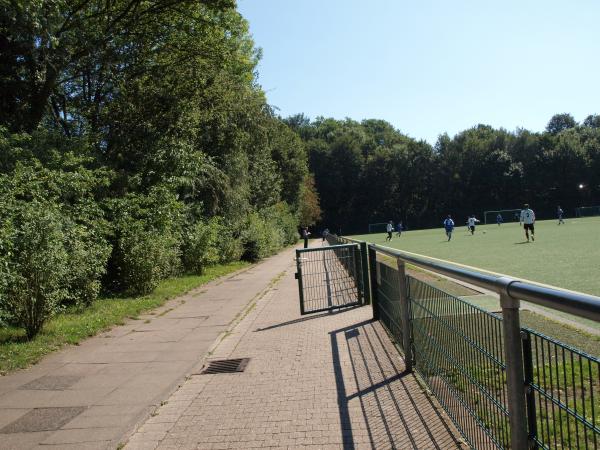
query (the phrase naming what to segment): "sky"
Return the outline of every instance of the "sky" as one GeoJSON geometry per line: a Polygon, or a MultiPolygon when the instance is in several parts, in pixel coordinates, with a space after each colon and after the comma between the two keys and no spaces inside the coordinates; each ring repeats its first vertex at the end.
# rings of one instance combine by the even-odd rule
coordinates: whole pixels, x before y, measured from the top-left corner
{"type": "Polygon", "coordinates": [[[311,119],[319,116],[360,120],[371,118],[386,120],[403,133],[434,144],[440,134],[447,132],[450,136],[481,123],[512,130],[520,128],[541,132],[554,114],[568,112],[580,123],[590,114],[600,114],[600,0],[505,0],[501,1],[433,0],[361,0],[238,0],[238,9],[249,22],[255,45],[262,49],[258,82],[266,92],[268,101],[284,117],[302,112],[311,119]]]}

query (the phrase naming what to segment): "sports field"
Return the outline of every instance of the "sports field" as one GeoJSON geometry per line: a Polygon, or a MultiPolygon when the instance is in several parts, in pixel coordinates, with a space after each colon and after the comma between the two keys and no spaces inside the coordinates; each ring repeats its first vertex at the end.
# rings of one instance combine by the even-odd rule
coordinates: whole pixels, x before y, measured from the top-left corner
{"type": "Polygon", "coordinates": [[[522,227],[517,223],[507,223],[500,225],[478,225],[473,236],[467,230],[466,225],[461,224],[454,229],[451,242],[448,242],[440,222],[440,228],[402,232],[401,237],[394,236],[391,242],[385,242],[386,233],[352,236],[353,238],[387,246],[419,254],[446,260],[559,287],[600,296],[600,217],[567,219],[565,224],[558,226],[556,220],[535,222],[535,242],[527,242],[522,227]]]}

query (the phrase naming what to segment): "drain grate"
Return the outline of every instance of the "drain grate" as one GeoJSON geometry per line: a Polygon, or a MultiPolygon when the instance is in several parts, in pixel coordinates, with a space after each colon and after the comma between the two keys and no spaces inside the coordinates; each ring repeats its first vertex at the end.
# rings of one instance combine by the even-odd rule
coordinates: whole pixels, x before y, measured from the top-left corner
{"type": "Polygon", "coordinates": [[[248,358],[243,358],[239,359],[233,359],[210,361],[206,367],[199,374],[209,374],[232,373],[243,372],[245,369],[250,359],[248,358]]]}

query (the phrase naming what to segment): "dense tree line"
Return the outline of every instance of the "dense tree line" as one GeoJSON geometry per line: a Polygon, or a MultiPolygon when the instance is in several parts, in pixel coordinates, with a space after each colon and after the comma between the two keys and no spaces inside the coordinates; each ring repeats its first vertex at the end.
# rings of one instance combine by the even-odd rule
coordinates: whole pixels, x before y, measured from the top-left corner
{"type": "Polygon", "coordinates": [[[86,306],[102,291],[142,294],[153,290],[160,279],[182,272],[200,273],[208,265],[240,259],[257,260],[296,240],[299,212],[317,197],[307,169],[305,146],[299,137],[271,111],[254,73],[260,55],[233,0],[178,0],[48,1],[0,0],[0,320],[25,327],[30,338],[39,332],[47,316],[67,305],[86,306]]]}
{"type": "Polygon", "coordinates": [[[600,201],[600,115],[590,115],[579,125],[570,114],[557,114],[551,118],[545,132],[535,133],[522,129],[512,132],[481,124],[451,137],[446,134],[440,135],[434,146],[404,135],[383,120],[365,120],[361,122],[318,118],[312,122],[300,114],[285,120],[300,135],[307,146],[310,171],[314,173],[323,211],[321,226],[348,233],[365,233],[369,223],[401,220],[412,228],[438,226],[449,212],[460,220],[473,213],[480,217],[485,210],[518,209],[527,201],[533,206],[539,217],[554,217],[558,204],[571,216],[575,207],[597,205],[600,201]]]}

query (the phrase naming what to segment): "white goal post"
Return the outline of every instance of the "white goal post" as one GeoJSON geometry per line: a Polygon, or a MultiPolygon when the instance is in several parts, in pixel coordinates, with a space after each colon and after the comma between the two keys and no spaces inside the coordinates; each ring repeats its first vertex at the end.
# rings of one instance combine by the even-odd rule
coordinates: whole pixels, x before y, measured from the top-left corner
{"type": "Polygon", "coordinates": [[[484,223],[487,224],[492,223],[496,223],[498,214],[500,214],[502,218],[502,222],[519,222],[520,218],[521,209],[508,209],[504,210],[500,210],[484,211],[484,223]]]}
{"type": "Polygon", "coordinates": [[[596,216],[600,215],[600,206],[581,206],[583,207],[579,207],[575,208],[576,217],[583,217],[596,216]]]}

